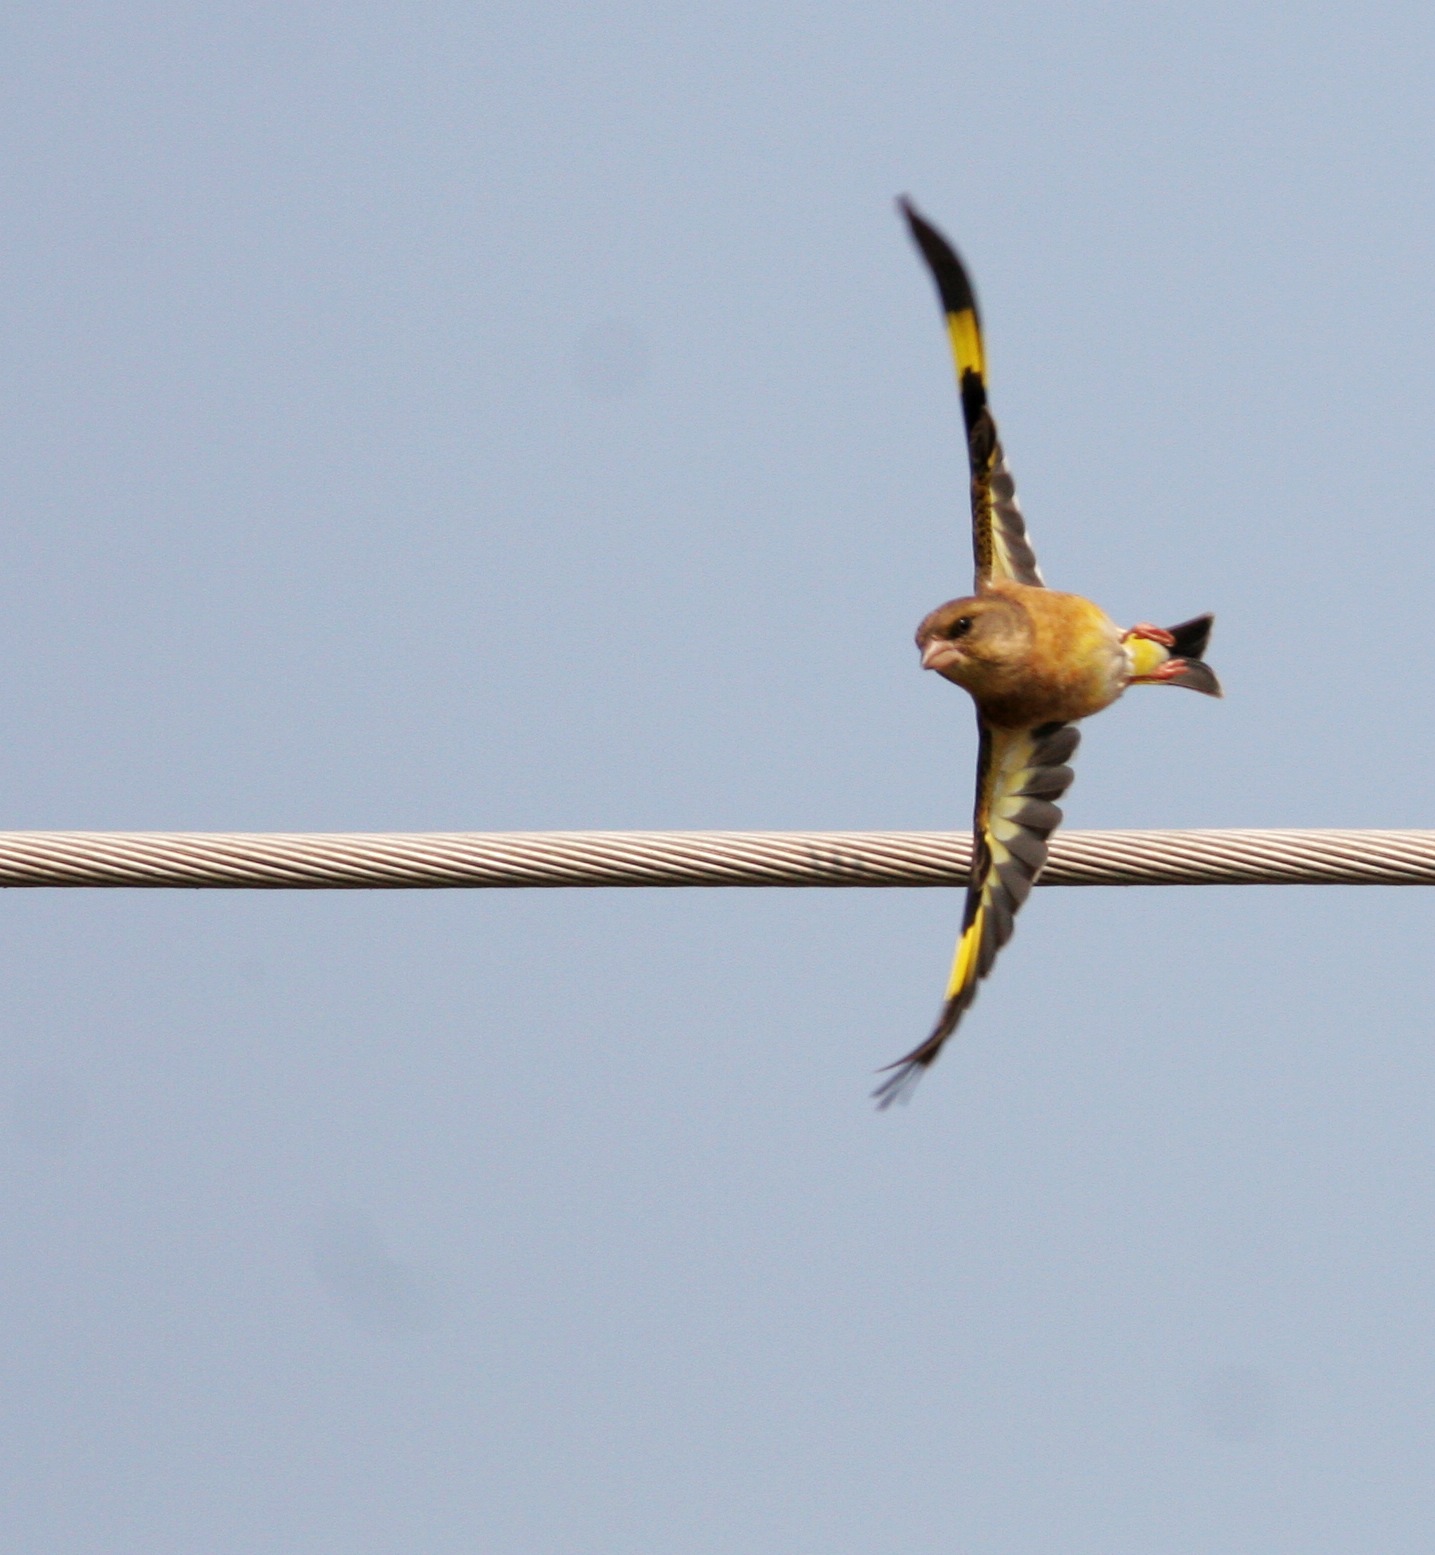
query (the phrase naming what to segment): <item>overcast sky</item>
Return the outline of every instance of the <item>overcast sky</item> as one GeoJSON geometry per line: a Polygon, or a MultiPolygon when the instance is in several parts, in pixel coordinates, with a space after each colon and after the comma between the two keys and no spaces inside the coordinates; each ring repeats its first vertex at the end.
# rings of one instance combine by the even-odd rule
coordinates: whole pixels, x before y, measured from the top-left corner
{"type": "MultiPolygon", "coordinates": [[[[0,19],[0,826],[77,828],[962,827],[976,741],[966,698],[917,666],[915,622],[970,581],[959,414],[932,290],[891,206],[906,191],[963,247],[984,304],[995,407],[1047,576],[1133,622],[1214,612],[1224,703],[1168,691],[1134,695],[1088,726],[1066,810],[1072,826],[1435,825],[1435,663],[1422,651],[1435,558],[1435,21],[1428,5],[725,4],[21,4],[0,19]]],[[[1039,891],[966,1025],[906,1108],[872,1111],[872,1072],[924,1035],[938,1004],[961,904],[955,891],[283,893],[8,892],[0,901],[0,1549],[63,1554],[1038,1555],[1424,1555],[1435,1510],[1433,896],[1412,889],[1039,891]]]]}

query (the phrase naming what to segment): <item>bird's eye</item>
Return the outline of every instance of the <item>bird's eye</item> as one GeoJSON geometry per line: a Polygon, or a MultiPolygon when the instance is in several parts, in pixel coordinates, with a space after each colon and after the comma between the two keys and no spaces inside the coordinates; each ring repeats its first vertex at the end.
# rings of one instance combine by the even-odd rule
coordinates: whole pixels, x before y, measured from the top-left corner
{"type": "Polygon", "coordinates": [[[949,632],[949,638],[954,640],[967,634],[973,626],[973,618],[969,616],[964,616],[957,619],[953,624],[949,632]]]}

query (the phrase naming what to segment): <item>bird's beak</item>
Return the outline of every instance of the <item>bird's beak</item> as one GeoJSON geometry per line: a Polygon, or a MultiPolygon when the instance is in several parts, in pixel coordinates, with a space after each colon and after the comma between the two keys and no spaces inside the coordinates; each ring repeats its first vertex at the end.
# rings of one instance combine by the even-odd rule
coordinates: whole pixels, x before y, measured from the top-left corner
{"type": "Polygon", "coordinates": [[[921,661],[923,670],[934,670],[939,672],[959,656],[952,644],[940,638],[935,637],[928,640],[922,650],[921,661]]]}

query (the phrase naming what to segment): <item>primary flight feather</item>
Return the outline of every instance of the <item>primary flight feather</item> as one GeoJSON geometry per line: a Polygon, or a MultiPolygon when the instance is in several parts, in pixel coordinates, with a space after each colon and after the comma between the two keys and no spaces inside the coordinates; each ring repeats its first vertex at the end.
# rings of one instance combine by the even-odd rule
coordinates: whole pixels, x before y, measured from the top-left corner
{"type": "Polygon", "coordinates": [[[1112,704],[1131,684],[1170,684],[1220,696],[1219,682],[1203,659],[1213,619],[1209,614],[1165,630],[1143,623],[1123,631],[1091,600],[1047,589],[1037,564],[987,399],[985,355],[976,300],[965,269],[949,242],[904,199],[899,205],[936,284],[956,369],[968,444],[975,567],[974,593],[938,607],[922,621],[915,636],[924,667],[965,688],[976,703],[979,738],[972,861],[962,925],[941,1013],[928,1038],[895,1064],[875,1095],[884,1107],[906,1092],[951,1036],[1012,931],[1013,920],[1046,861],[1048,840],[1063,816],[1056,803],[1073,779],[1069,761],[1080,739],[1074,723],[1112,704]]]}

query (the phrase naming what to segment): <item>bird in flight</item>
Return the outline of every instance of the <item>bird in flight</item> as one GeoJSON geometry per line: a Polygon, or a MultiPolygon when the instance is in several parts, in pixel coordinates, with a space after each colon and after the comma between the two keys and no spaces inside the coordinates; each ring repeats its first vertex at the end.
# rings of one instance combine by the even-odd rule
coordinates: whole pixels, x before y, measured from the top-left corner
{"type": "Polygon", "coordinates": [[[965,269],[949,242],[903,198],[899,206],[936,284],[955,365],[968,442],[975,565],[974,593],[939,606],[920,623],[916,635],[922,666],[965,688],[975,701],[979,734],[972,860],[962,925],[942,1010],[928,1038],[893,1065],[874,1095],[884,1108],[906,1093],[952,1035],[1012,931],[1014,918],[1047,860],[1048,840],[1063,816],[1056,804],[1073,779],[1069,761],[1079,741],[1076,722],[1107,707],[1133,684],[1174,685],[1220,697],[1218,679],[1203,660],[1214,617],[1207,614],[1164,630],[1143,622],[1123,631],[1094,602],[1044,586],[987,400],[984,348],[975,296],[965,269]]]}

